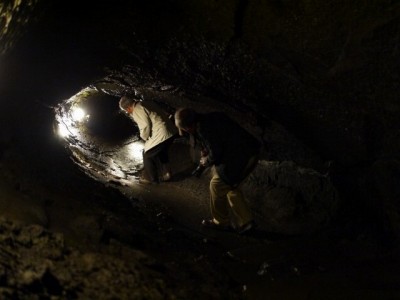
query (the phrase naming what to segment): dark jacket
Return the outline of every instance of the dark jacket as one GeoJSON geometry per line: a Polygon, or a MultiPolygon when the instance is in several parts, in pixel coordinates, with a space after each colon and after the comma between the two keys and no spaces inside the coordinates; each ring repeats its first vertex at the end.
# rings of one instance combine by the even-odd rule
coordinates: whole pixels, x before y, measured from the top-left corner
{"type": "Polygon", "coordinates": [[[208,152],[208,165],[215,165],[218,176],[228,184],[233,186],[241,182],[247,174],[243,173],[251,157],[256,155],[260,152],[261,143],[254,137],[238,124],[223,113],[219,112],[212,112],[214,113],[198,114],[197,121],[196,138],[208,152]]]}

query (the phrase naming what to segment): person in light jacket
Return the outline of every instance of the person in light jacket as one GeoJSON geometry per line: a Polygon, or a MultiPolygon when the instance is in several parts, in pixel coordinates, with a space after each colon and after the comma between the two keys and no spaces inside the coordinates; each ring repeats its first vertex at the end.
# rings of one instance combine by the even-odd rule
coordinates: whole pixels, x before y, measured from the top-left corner
{"type": "Polygon", "coordinates": [[[168,154],[169,148],[177,134],[177,130],[173,123],[165,112],[153,101],[143,101],[127,96],[122,96],[119,101],[119,107],[129,115],[138,126],[140,133],[140,137],[145,141],[143,157],[144,169],[144,174],[140,177],[139,182],[144,183],[157,183],[160,181],[168,181],[171,177],[170,167],[168,166],[169,160],[168,154]],[[158,167],[161,164],[161,175],[158,168],[158,167]]]}

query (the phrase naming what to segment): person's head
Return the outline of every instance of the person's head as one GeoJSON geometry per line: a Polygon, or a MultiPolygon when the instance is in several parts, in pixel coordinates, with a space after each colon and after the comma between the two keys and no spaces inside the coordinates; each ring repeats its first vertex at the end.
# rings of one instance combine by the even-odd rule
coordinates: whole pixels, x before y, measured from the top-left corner
{"type": "Polygon", "coordinates": [[[187,108],[179,108],[175,113],[174,120],[175,118],[175,124],[178,129],[181,136],[186,132],[192,134],[195,132],[196,128],[197,118],[197,114],[193,109],[187,108]]]}
{"type": "Polygon", "coordinates": [[[133,110],[134,105],[138,100],[132,97],[126,96],[122,96],[119,101],[119,105],[120,109],[128,113],[131,113],[133,110]]]}

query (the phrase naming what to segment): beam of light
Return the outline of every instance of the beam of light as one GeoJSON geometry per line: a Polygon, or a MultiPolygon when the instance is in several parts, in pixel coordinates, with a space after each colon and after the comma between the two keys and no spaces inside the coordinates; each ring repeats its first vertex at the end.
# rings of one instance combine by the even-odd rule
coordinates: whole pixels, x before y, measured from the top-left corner
{"type": "Polygon", "coordinates": [[[143,158],[143,154],[144,144],[140,142],[134,142],[128,145],[128,155],[133,159],[137,161],[142,161],[143,158]]]}

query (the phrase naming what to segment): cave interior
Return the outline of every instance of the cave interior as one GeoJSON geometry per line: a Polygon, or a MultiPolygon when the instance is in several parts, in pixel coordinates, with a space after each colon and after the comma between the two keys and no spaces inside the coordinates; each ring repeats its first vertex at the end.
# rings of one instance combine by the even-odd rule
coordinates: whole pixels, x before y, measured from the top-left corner
{"type": "Polygon", "coordinates": [[[0,3],[0,167],[1,173],[0,194],[0,293],[4,299],[186,299],[233,299],[399,299],[400,175],[400,105],[398,99],[399,68],[400,4],[395,1],[294,1],[202,0],[191,3],[183,0],[111,1],[10,1],[0,3]],[[192,107],[202,112],[223,111],[238,122],[264,144],[259,164],[243,186],[258,224],[256,231],[248,236],[204,230],[199,223],[209,214],[208,183],[212,170],[207,170],[199,179],[191,176],[199,154],[190,147],[186,137],[176,138],[170,153],[174,180],[155,186],[144,186],[138,183],[142,162],[143,145],[136,125],[119,110],[118,100],[124,94],[135,94],[145,101],[155,101],[172,115],[178,107],[192,107]],[[82,120],[73,119],[76,107],[84,111],[82,120]]]}

